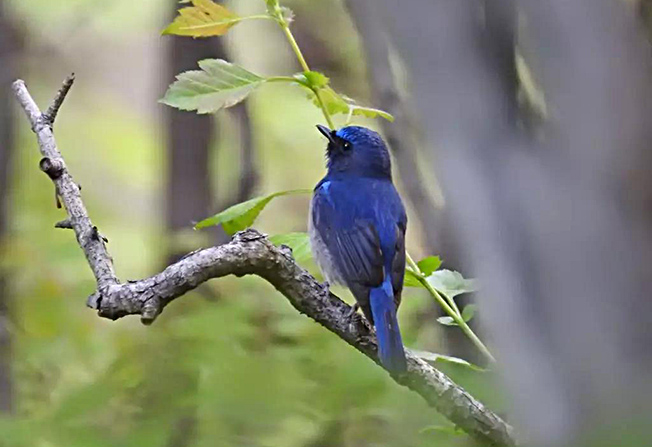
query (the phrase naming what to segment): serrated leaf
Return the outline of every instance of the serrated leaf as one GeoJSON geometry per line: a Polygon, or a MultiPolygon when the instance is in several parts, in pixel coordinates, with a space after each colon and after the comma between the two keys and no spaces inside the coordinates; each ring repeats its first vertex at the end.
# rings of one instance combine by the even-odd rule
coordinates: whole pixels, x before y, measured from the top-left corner
{"type": "Polygon", "coordinates": [[[251,226],[262,211],[274,198],[286,195],[312,193],[311,189],[299,189],[277,192],[269,195],[255,198],[249,200],[235,205],[219,213],[196,224],[194,229],[199,229],[221,224],[226,233],[232,235],[251,226]]]}
{"type": "Polygon", "coordinates": [[[426,280],[437,290],[445,294],[451,298],[464,293],[470,293],[476,291],[475,280],[471,279],[465,279],[459,272],[447,270],[439,270],[432,273],[426,280]]]}
{"type": "Polygon", "coordinates": [[[240,22],[242,18],[233,13],[223,6],[215,3],[210,0],[192,0],[193,6],[182,8],[178,11],[179,14],[169,26],[162,31],[162,35],[169,35],[190,36],[195,38],[204,37],[220,36],[225,34],[230,28],[240,22]]]}
{"type": "Polygon", "coordinates": [[[443,316],[438,318],[437,317],[437,322],[443,325],[450,326],[458,326],[458,325],[452,317],[448,316],[443,316]]]}
{"type": "Polygon", "coordinates": [[[427,277],[429,276],[441,266],[442,262],[439,256],[429,256],[416,263],[424,276],[427,277]]]}
{"type": "Polygon", "coordinates": [[[312,258],[309,236],[307,233],[296,232],[298,233],[290,233],[271,236],[269,239],[272,243],[278,246],[285,245],[291,248],[292,250],[293,257],[297,263],[302,263],[312,258]]]}
{"type": "Polygon", "coordinates": [[[484,372],[486,370],[480,367],[465,360],[457,357],[449,356],[431,352],[425,351],[410,350],[410,352],[426,361],[433,363],[439,362],[440,363],[450,363],[459,365],[467,367],[476,371],[484,372]]]}
{"type": "Polygon", "coordinates": [[[178,75],[177,80],[170,86],[161,102],[182,110],[197,110],[198,114],[212,113],[224,108],[232,106],[238,103],[265,81],[265,79],[236,65],[220,59],[206,59],[199,62],[200,70],[188,71],[178,75]]]}
{"type": "Polygon", "coordinates": [[[418,280],[419,276],[410,269],[406,268],[405,272],[404,281],[404,286],[407,287],[424,287],[422,283],[418,280]]]}
{"type": "Polygon", "coordinates": [[[477,308],[477,306],[473,304],[468,304],[463,310],[461,315],[463,320],[466,322],[470,321],[474,316],[477,308]]]}

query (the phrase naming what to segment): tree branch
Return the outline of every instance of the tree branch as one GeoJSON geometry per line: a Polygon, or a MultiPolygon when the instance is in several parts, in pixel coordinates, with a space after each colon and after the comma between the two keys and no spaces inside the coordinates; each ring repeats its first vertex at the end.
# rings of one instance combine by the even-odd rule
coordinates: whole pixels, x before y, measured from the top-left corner
{"type": "Polygon", "coordinates": [[[66,78],[62,86],[57,93],[52,103],[47,110],[43,116],[43,117],[51,126],[53,125],[59,110],[62,104],[71,88],[73,84],[75,79],[74,73],[66,78]]]}
{"type": "MultiPolygon", "coordinates": [[[[43,159],[40,166],[51,178],[67,212],[69,222],[97,280],[97,290],[89,299],[89,306],[98,310],[99,316],[115,319],[128,315],[141,315],[142,322],[150,325],[168,303],[209,279],[232,275],[240,276],[254,274],[267,280],[289,300],[293,307],[322,325],[378,364],[376,339],[372,332],[360,315],[351,313],[351,308],[295,263],[288,248],[274,246],[263,234],[251,229],[239,233],[227,244],[193,252],[154,276],[138,281],[120,283],[113,272],[112,260],[107,251],[103,239],[91,222],[81,199],[79,189],[68,172],[54,139],[52,131],[22,81],[18,80],[13,85],[14,92],[35,132],[43,159]]],[[[512,428],[445,375],[415,355],[407,353],[408,373],[392,377],[396,382],[417,392],[432,406],[472,436],[485,444],[511,446],[516,444],[512,428]]]]}

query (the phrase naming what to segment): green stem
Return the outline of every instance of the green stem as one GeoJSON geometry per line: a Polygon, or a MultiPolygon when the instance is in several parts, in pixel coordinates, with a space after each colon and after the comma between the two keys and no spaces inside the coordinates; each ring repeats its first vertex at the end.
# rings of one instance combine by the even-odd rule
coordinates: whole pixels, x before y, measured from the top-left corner
{"type": "Polygon", "coordinates": [[[315,89],[312,89],[318,101],[319,105],[322,110],[322,111],[330,129],[334,130],[335,128],[334,122],[333,122],[331,117],[327,110],[319,91],[315,89]]]}
{"type": "MultiPolygon", "coordinates": [[[[282,13],[279,8],[275,13],[276,19],[283,31],[301,66],[304,71],[307,72],[311,71],[303,54],[296,40],[291,31],[287,22],[282,18],[282,13]]],[[[328,125],[331,129],[335,129],[334,123],[330,115],[320,94],[319,89],[311,88],[317,99],[319,105],[322,110],[323,114],[328,125]]]]}
{"type": "Polygon", "coordinates": [[[455,322],[472,342],[487,358],[490,362],[495,363],[495,359],[489,350],[463,319],[459,310],[453,299],[445,295],[446,299],[431,285],[423,275],[419,267],[409,254],[406,253],[407,263],[416,275],[419,281],[444,310],[455,322]]]}
{"type": "Polygon", "coordinates": [[[293,77],[287,76],[275,76],[267,78],[266,78],[265,82],[292,82],[296,83],[297,79],[293,77]]]}
{"type": "Polygon", "coordinates": [[[247,20],[258,19],[275,20],[275,18],[267,14],[262,14],[258,15],[254,15],[241,17],[237,20],[242,21],[247,20]]]}
{"type": "Polygon", "coordinates": [[[281,26],[285,35],[299,62],[301,66],[304,71],[310,71],[310,69],[305,58],[302,53],[299,47],[297,42],[287,24],[283,23],[281,26]]]}

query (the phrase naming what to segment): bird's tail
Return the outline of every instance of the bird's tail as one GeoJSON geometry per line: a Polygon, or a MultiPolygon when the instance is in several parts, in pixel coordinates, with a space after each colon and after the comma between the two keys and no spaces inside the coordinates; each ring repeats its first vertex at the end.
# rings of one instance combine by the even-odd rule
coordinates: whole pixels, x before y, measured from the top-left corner
{"type": "Polygon", "coordinates": [[[374,321],[378,341],[379,357],[382,364],[390,373],[399,373],[403,372],[407,369],[404,349],[397,319],[397,310],[393,295],[393,289],[390,280],[387,278],[381,286],[371,289],[370,294],[370,305],[374,321]]]}

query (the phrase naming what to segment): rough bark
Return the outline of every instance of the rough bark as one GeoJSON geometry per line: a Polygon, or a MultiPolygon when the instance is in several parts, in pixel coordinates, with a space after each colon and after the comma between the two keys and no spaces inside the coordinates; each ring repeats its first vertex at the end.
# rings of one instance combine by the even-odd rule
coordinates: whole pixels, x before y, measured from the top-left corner
{"type": "MultiPolygon", "coordinates": [[[[294,262],[289,249],[276,247],[263,235],[254,230],[241,231],[229,243],[191,253],[154,276],[138,281],[120,283],[113,272],[112,262],[102,238],[88,216],[80,197],[78,188],[72,179],[57,148],[48,118],[42,115],[25,86],[24,82],[19,80],[12,87],[34,130],[43,158],[41,168],[53,181],[68,215],[64,227],[72,228],[97,280],[97,290],[89,299],[89,306],[97,309],[100,316],[113,319],[137,313],[145,324],[150,324],[168,303],[209,279],[233,274],[239,276],[250,274],[258,275],[268,281],[288,299],[291,305],[325,327],[378,364],[376,338],[360,315],[352,312],[350,307],[294,262]]],[[[472,436],[487,445],[514,445],[513,429],[445,375],[414,355],[408,353],[408,373],[392,377],[396,382],[417,392],[431,405],[472,436]]]]}

